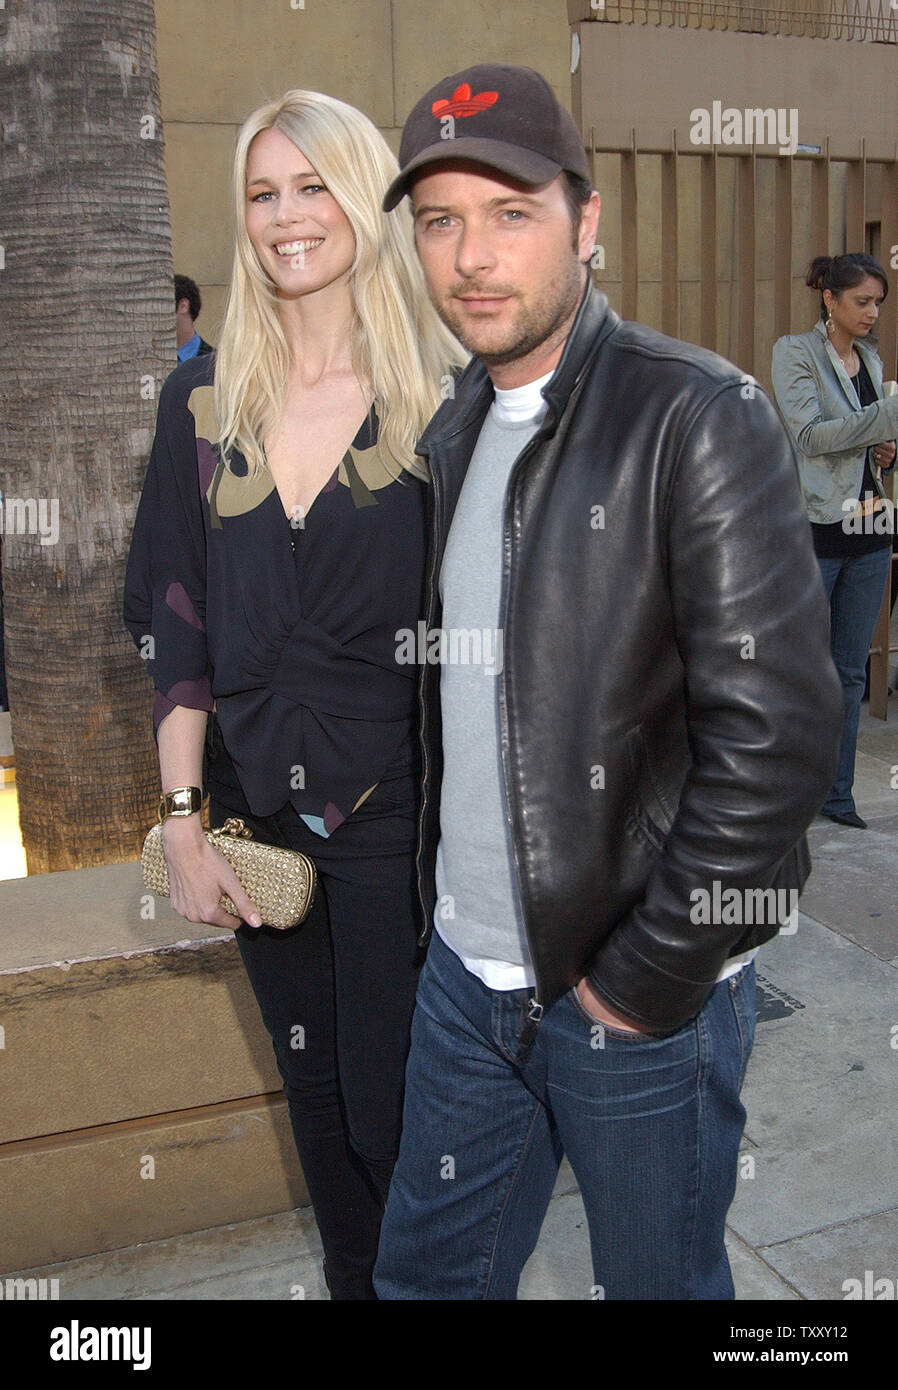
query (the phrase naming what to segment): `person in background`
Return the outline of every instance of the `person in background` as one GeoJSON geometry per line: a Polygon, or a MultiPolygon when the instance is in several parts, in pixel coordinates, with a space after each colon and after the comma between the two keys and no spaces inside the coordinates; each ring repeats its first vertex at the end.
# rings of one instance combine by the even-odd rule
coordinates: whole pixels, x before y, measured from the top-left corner
{"type": "Polygon", "coordinates": [[[250,115],[238,135],[234,169],[237,242],[226,316],[217,353],[185,362],[168,378],[161,393],[155,442],[135,525],[126,580],[125,622],[150,661],[163,797],[163,837],[175,908],[189,920],[232,927],[282,1074],[296,1145],[324,1246],[326,1279],[334,1299],[369,1299],[381,1217],[398,1147],[405,1062],[419,964],[414,858],[420,791],[415,664],[399,661],[396,631],[415,628],[421,613],[425,561],[427,476],[413,446],[465,356],[431,308],[413,248],[410,217],[385,219],[380,202],[398,164],[376,127],[356,109],[319,93],[295,90],[250,115]],[[210,826],[241,816],[257,840],[303,851],[316,862],[320,887],[310,917],[290,932],[266,927],[224,858],[204,838],[200,816],[203,785],[210,795],[210,826]],[[224,893],[236,903],[239,918],[221,908],[224,893]]]}
{"type": "Polygon", "coordinates": [[[191,278],[181,275],[174,275],[175,293],[177,348],[178,362],[181,363],[195,356],[213,353],[214,347],[204,340],[195,329],[195,321],[201,312],[201,299],[198,287],[191,278]]]}
{"type": "Polygon", "coordinates": [[[882,398],[883,368],[873,333],[888,286],[885,270],[865,252],[815,258],[808,269],[806,284],[821,294],[819,319],[808,333],[780,337],[773,349],[772,382],[777,404],[796,450],[801,485],[816,554],[830,608],[831,652],[842,685],[844,714],[838,771],[820,812],[840,825],[867,828],[856,807],[853,792],[859,712],[864,689],[867,658],[890,567],[895,514],[882,493],[881,473],[894,467],[898,429],[898,396],[882,398]]]}

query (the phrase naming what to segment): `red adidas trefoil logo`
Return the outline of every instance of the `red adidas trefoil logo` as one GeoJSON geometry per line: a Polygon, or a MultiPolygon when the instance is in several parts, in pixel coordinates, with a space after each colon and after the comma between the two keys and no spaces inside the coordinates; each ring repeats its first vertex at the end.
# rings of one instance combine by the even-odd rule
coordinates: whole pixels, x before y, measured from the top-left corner
{"type": "Polygon", "coordinates": [[[432,112],[434,116],[441,119],[448,116],[459,117],[467,117],[480,113],[496,103],[500,93],[493,91],[484,91],[472,97],[470,84],[464,82],[454,92],[451,100],[439,99],[432,104],[432,112]]]}

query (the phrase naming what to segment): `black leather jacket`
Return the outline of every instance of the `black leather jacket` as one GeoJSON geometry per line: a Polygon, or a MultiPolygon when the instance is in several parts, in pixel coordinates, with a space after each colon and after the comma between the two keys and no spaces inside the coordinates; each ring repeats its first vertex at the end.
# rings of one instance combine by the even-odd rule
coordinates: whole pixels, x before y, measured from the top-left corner
{"type": "MultiPolygon", "coordinates": [[[[791,445],[763,390],[718,355],[620,319],[589,283],[559,363],[543,394],[548,406],[544,420],[512,469],[506,498],[502,614],[504,657],[498,683],[501,753],[520,905],[537,981],[536,1002],[546,1010],[586,971],[599,996],[650,1032],[675,1029],[699,1011],[726,959],[777,934],[777,920],[693,923],[693,891],[803,886],[810,864],[802,834],[821,805],[835,774],[842,715],[841,689],[830,657],[827,606],[802,504],[791,445]]],[[[427,622],[430,629],[442,623],[437,578],[461,485],[493,393],[487,372],[475,358],[431,422],[418,446],[433,474],[427,622]]],[[[424,794],[418,868],[426,938],[433,918],[442,762],[438,666],[425,664],[422,675],[424,794]]]]}

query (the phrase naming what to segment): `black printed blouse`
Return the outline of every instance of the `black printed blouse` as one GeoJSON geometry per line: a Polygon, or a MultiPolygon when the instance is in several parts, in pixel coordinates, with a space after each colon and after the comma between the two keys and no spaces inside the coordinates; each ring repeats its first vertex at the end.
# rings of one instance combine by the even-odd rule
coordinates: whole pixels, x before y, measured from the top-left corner
{"type": "Polygon", "coordinates": [[[289,801],[312,831],[327,837],[348,818],[386,771],[415,725],[417,666],[400,662],[402,629],[414,629],[421,614],[425,557],[425,484],[405,472],[397,480],[378,452],[376,417],[366,422],[299,526],[287,517],[270,473],[250,479],[245,459],[236,452],[226,468],[218,450],[213,398],[214,355],[194,358],[175,369],[161,391],[154,445],[135,523],[126,576],[124,620],[146,660],[156,690],[155,729],[175,705],[213,710],[251,812],[258,817],[274,814],[289,801]]]}

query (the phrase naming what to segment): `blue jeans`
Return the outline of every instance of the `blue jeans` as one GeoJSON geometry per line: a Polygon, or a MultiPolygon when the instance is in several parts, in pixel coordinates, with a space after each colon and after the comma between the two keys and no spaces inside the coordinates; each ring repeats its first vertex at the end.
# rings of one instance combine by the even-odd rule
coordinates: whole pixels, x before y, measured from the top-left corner
{"type": "Polygon", "coordinates": [[[838,768],[836,778],[822,808],[824,812],[839,814],[856,810],[852,793],[860,706],[865,685],[866,662],[890,567],[891,549],[884,548],[864,554],[845,558],[817,557],[827,597],[830,603],[831,653],[842,685],[844,708],[844,716],[838,768]]]}
{"type": "Polygon", "coordinates": [[[738,1097],[753,1040],[756,1015],[753,965],[715,987],[697,1018],[666,1036],[654,1038],[596,1026],[572,990],[546,1012],[532,1046],[521,1046],[531,990],[495,992],[485,987],[435,934],[419,984],[407,1076],[402,1140],[389,1194],[374,1282],[380,1299],[515,1299],[521,1270],[536,1244],[562,1156],[566,1153],[580,1187],[589,1225],[595,1283],[582,1291],[585,1299],[730,1299],[735,1294],[724,1243],[725,1218],[735,1190],[738,1150],[746,1114],[738,1097]]]}

